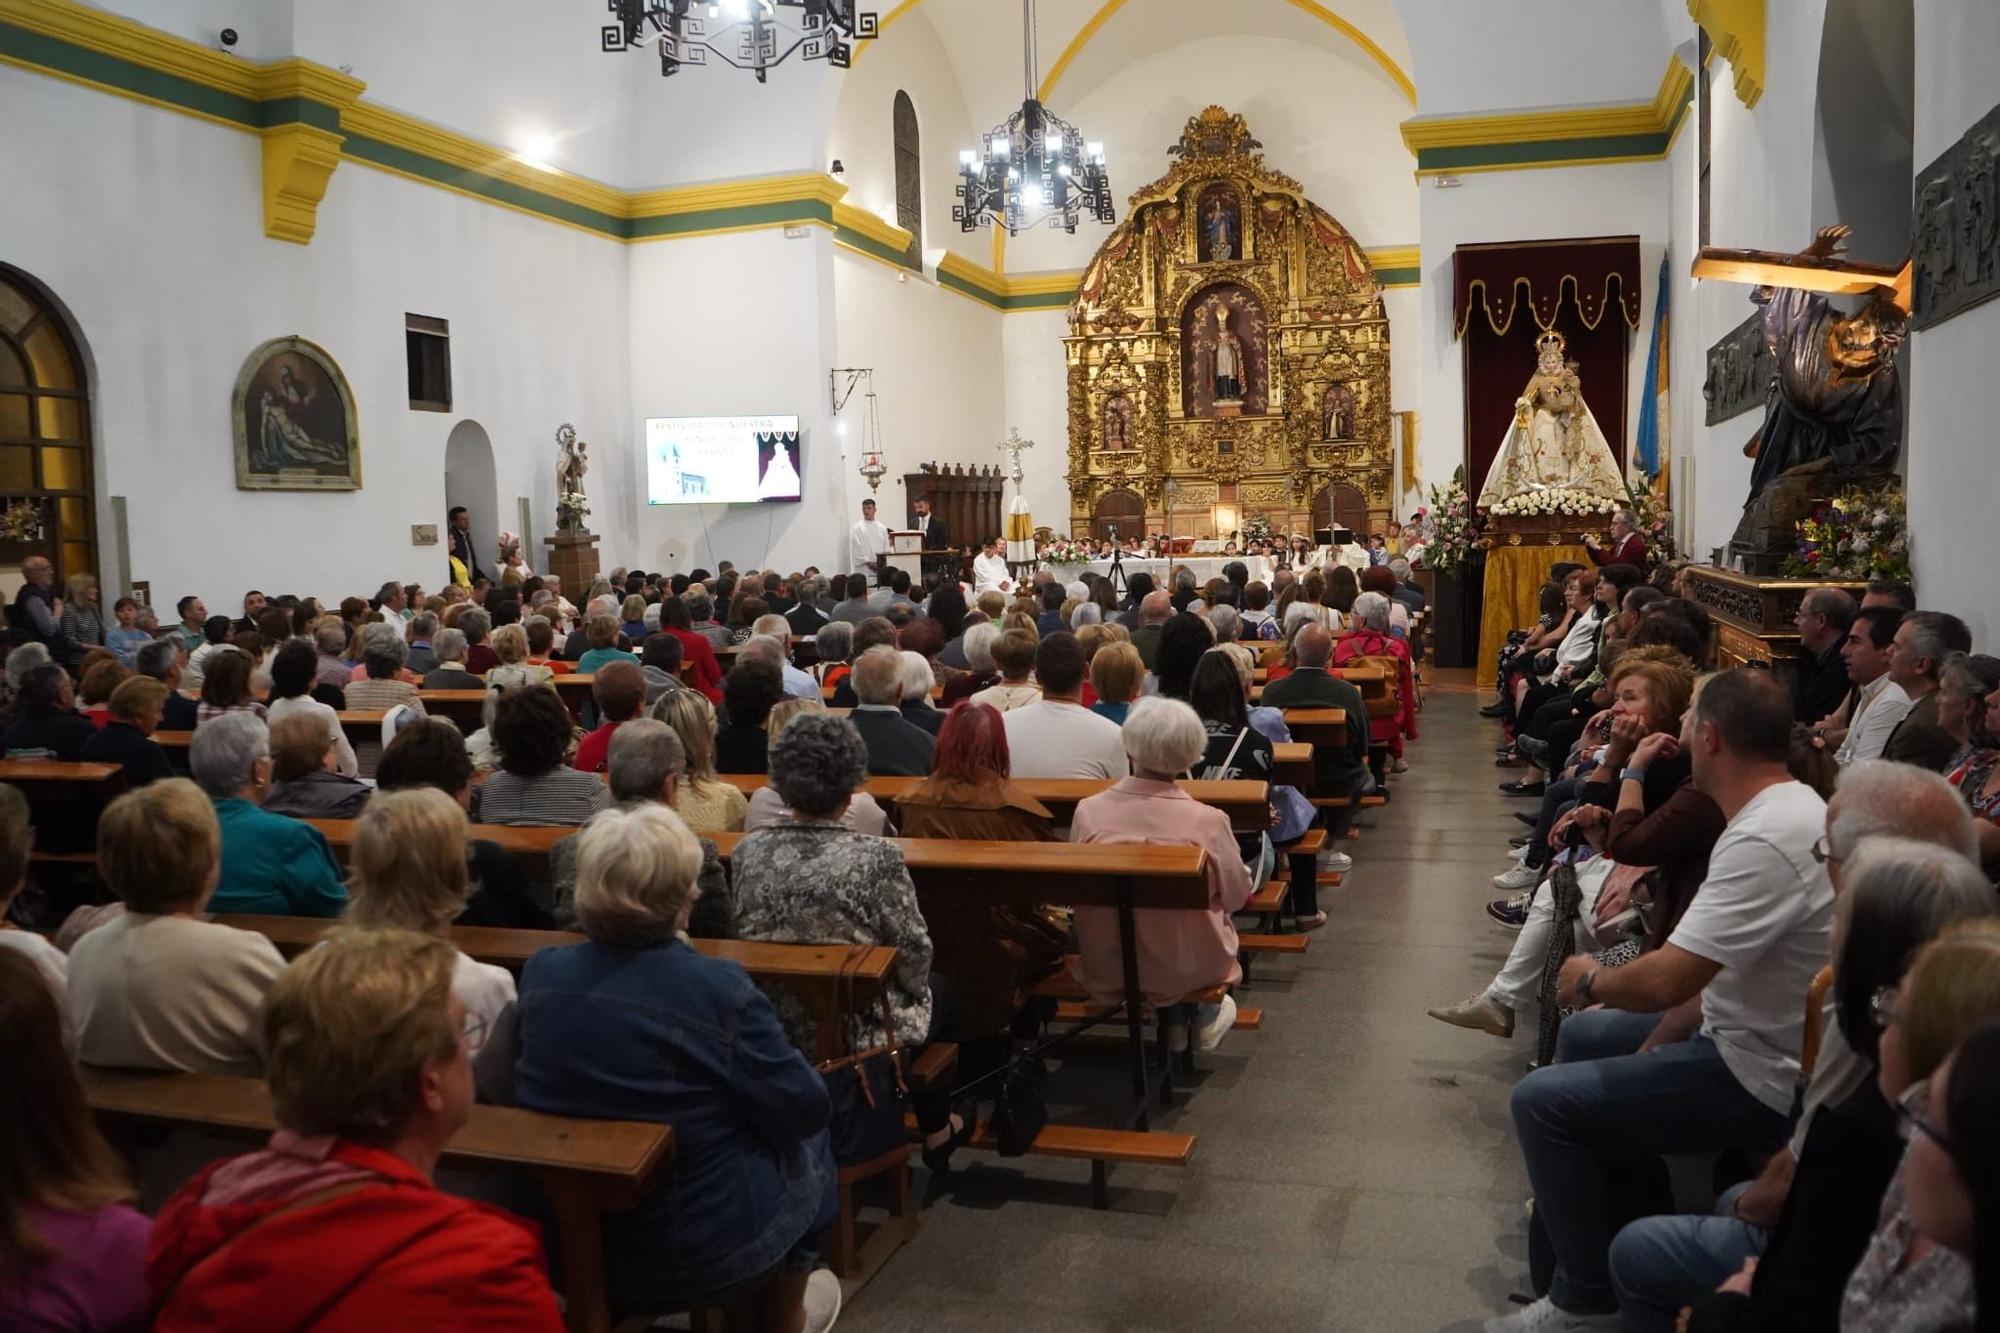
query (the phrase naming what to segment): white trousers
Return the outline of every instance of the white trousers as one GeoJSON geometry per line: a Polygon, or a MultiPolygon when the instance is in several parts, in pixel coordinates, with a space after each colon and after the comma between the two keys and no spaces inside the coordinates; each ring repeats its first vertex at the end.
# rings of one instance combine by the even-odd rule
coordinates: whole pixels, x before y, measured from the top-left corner
{"type": "MultiPolygon", "coordinates": [[[[1554,921],[1553,891],[1546,883],[1536,891],[1526,923],[1518,933],[1508,958],[1485,993],[1496,1002],[1517,1011],[1537,1001],[1554,921]]],[[[1615,863],[1599,856],[1576,868],[1582,903],[1576,928],[1576,948],[1593,952],[1601,948],[1592,931],[1595,902],[1615,863]]]]}

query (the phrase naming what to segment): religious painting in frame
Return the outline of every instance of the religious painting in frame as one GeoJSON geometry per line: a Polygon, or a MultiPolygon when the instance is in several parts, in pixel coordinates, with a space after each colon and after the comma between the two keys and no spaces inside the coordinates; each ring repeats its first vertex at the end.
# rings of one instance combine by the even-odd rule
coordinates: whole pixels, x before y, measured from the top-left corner
{"type": "Polygon", "coordinates": [[[237,379],[231,400],[237,488],[249,490],[359,490],[362,484],[356,412],[350,387],[335,362],[322,348],[298,336],[270,340],[252,351],[237,379]]]}

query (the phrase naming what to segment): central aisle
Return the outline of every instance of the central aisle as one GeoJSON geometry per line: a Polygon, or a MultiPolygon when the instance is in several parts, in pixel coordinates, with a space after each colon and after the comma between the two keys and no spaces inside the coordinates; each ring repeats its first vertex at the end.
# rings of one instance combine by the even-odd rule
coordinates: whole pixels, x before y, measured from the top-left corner
{"type": "MultiPolygon", "coordinates": [[[[1264,1030],[1232,1033],[1205,1065],[1204,1082],[1156,1123],[1200,1136],[1192,1166],[1184,1171],[1115,1167],[1111,1211],[1089,1209],[1086,1164],[960,1153],[951,1193],[928,1204],[920,1231],[843,1315],[838,1327],[858,1333],[898,1330],[1353,1330],[1357,1333],[1476,1329],[1526,1283],[1524,1177],[1508,1118],[1508,1097],[1532,1049],[1532,1029],[1504,1042],[1429,1020],[1425,1007],[1461,999],[1490,979],[1513,939],[1482,911],[1515,823],[1488,758],[1494,726],[1477,718],[1469,672],[1448,672],[1429,695],[1410,769],[1354,847],[1357,871],[1322,901],[1332,919],[1303,956],[1261,959],[1244,1001],[1266,1009],[1264,1030]]],[[[1113,1075],[1106,1088],[1122,1087],[1121,1046],[1088,1055],[1113,1075]]]]}

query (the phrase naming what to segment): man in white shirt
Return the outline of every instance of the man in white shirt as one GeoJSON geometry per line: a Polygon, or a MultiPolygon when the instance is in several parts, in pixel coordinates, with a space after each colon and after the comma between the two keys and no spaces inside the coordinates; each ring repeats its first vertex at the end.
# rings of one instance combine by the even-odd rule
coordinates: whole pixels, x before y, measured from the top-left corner
{"type": "Polygon", "coordinates": [[[1130,774],[1119,725],[1083,706],[1080,698],[1087,665],[1081,645],[1073,634],[1060,630],[1040,639],[1035,656],[1035,672],[1041,687],[1041,700],[1003,713],[1013,778],[1120,779],[1130,774]]]}
{"type": "Polygon", "coordinates": [[[736,661],[740,664],[748,654],[763,655],[780,671],[786,697],[796,699],[819,699],[822,695],[821,688],[811,675],[792,664],[789,658],[790,625],[784,617],[773,614],[759,617],[752,626],[753,637],[738,649],[736,661]]]}
{"type": "Polygon", "coordinates": [[[849,540],[849,566],[852,571],[871,574],[876,571],[879,557],[889,549],[889,530],[876,519],[877,506],[875,500],[871,498],[862,502],[862,519],[851,528],[849,540]]]}
{"type": "Polygon", "coordinates": [[[1891,608],[1876,607],[1858,612],[1841,651],[1856,693],[1845,739],[1836,753],[1836,760],[1844,767],[1855,762],[1880,757],[1892,733],[1912,707],[1911,698],[1888,674],[1896,632],[1903,614],[1891,608]]]}
{"type": "MultiPolygon", "coordinates": [[[[1557,989],[1563,1004],[1587,1009],[1564,1020],[1555,1064],[1536,1069],[1515,1087],[1511,1108],[1541,1222],[1557,1260],[1547,1298],[1486,1323],[1486,1333],[1573,1333],[1620,1328],[1608,1257],[1612,1233],[1605,1162],[1732,1148],[1769,1153],[1785,1144],[1799,1074],[1806,994],[1829,952],[1834,892],[1814,849],[1824,827],[1825,804],[1787,771],[1791,718],[1787,691],[1766,672],[1739,668],[1713,676],[1694,706],[1690,735],[1694,786],[1717,803],[1729,822],[1711,853],[1708,874],[1667,944],[1622,967],[1600,969],[1591,954],[1573,956],[1562,968],[1557,989]]],[[[1645,781],[1643,769],[1627,766],[1620,784],[1645,781]]]]}
{"type": "Polygon", "coordinates": [[[990,590],[996,590],[1006,594],[1012,592],[1014,583],[1006,562],[1000,553],[998,539],[989,539],[982,544],[980,555],[973,560],[974,595],[990,590]]]}

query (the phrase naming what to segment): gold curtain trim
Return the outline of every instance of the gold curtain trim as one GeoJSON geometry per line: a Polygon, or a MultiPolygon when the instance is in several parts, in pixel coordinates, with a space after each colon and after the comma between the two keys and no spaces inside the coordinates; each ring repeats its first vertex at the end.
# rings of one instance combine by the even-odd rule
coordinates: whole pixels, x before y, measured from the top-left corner
{"type": "MultiPolygon", "coordinates": [[[[1489,300],[1489,286],[1485,278],[1474,278],[1467,284],[1465,314],[1458,322],[1454,336],[1462,338],[1475,308],[1484,312],[1489,326],[1496,335],[1504,335],[1511,326],[1515,311],[1526,305],[1538,328],[1546,330],[1553,326],[1554,319],[1544,322],[1534,309],[1533,282],[1527,275],[1518,275],[1509,289],[1510,296],[1524,285],[1530,289],[1526,301],[1516,299],[1504,322],[1496,322],[1489,300]]],[[[1559,281],[1555,309],[1559,312],[1567,289],[1576,305],[1580,319],[1586,329],[1594,331],[1612,306],[1625,307],[1625,294],[1620,274],[1609,270],[1605,276],[1600,309],[1595,320],[1583,309],[1581,282],[1575,274],[1565,273],[1559,281]],[[1618,283],[1619,295],[1615,299],[1611,296],[1610,287],[1618,283]]],[[[1626,322],[1634,331],[1639,327],[1641,310],[1626,310],[1626,322]]]]}
{"type": "Polygon", "coordinates": [[[1496,545],[1487,552],[1480,640],[1475,667],[1476,685],[1483,690],[1495,686],[1498,653],[1511,629],[1534,625],[1539,615],[1539,595],[1552,564],[1568,561],[1589,566],[1588,552],[1580,545],[1496,545]]]}

